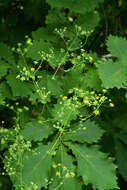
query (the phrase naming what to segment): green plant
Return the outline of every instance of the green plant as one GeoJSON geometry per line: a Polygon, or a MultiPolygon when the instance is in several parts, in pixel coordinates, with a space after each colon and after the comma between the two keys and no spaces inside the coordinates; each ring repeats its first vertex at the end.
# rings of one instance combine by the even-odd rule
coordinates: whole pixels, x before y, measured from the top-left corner
{"type": "MultiPolygon", "coordinates": [[[[127,181],[126,162],[126,149],[127,143],[126,139],[127,133],[125,121],[126,119],[126,101],[125,97],[126,87],[126,53],[127,41],[124,37],[120,37],[110,34],[104,44],[108,48],[104,47],[104,55],[90,48],[90,43],[100,28],[101,18],[101,12],[99,7],[106,4],[101,0],[96,1],[90,0],[72,1],[60,0],[46,1],[43,6],[47,8],[45,15],[45,24],[33,31],[31,35],[26,35],[22,41],[18,43],[18,37],[16,44],[0,42],[0,55],[1,59],[0,68],[0,77],[1,81],[0,92],[0,104],[2,112],[8,112],[10,123],[6,124],[3,117],[0,130],[1,144],[0,148],[1,154],[1,175],[9,176],[15,190],[41,190],[41,188],[51,190],[66,190],[70,188],[74,190],[91,189],[107,190],[114,189],[119,189],[118,178],[120,173],[127,181]]],[[[27,17],[28,20],[32,18],[36,24],[40,14],[33,15],[29,13],[27,17]]],[[[24,5],[24,16],[28,7],[24,0],[20,6],[20,10],[24,5]]],[[[41,0],[36,5],[36,11],[40,7],[41,0]]],[[[10,6],[9,2],[3,6],[10,6]]]]}

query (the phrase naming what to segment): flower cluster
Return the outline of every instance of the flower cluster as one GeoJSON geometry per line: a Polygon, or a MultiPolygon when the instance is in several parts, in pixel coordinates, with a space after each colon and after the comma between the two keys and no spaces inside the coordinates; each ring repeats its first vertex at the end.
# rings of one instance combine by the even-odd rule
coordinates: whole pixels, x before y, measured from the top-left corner
{"type": "Polygon", "coordinates": [[[56,164],[55,163],[51,166],[55,169],[56,169],[56,173],[55,171],[56,176],[57,176],[64,179],[64,178],[67,179],[65,178],[69,178],[73,177],[71,178],[75,177],[75,173],[72,171],[71,171],[65,166],[60,163],[56,164]]]}
{"type": "Polygon", "coordinates": [[[20,75],[19,73],[16,77],[16,79],[22,80],[20,81],[25,81],[25,80],[29,81],[30,79],[35,80],[35,75],[34,71],[35,73],[35,69],[36,68],[32,67],[29,69],[25,67],[24,66],[22,70],[20,70],[20,75]]]}

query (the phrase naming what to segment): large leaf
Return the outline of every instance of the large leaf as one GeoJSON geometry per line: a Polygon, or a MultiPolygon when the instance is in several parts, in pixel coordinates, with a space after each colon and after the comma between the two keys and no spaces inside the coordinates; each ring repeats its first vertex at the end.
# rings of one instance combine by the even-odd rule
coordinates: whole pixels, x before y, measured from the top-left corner
{"type": "Polygon", "coordinates": [[[71,132],[66,132],[63,136],[63,140],[68,141],[68,140],[75,141],[83,143],[86,142],[90,144],[94,142],[96,142],[100,139],[104,132],[100,127],[99,129],[99,126],[92,121],[89,120],[87,121],[86,122],[81,124],[82,123],[78,123],[74,125],[71,132]]]}
{"type": "Polygon", "coordinates": [[[30,140],[39,141],[43,140],[43,139],[48,137],[53,131],[53,128],[50,122],[47,121],[42,118],[39,118],[39,120],[34,120],[31,122],[30,122],[27,124],[22,132],[22,134],[26,140],[30,140]]]}
{"type": "Polygon", "coordinates": [[[97,1],[91,0],[77,0],[79,1],[75,0],[68,0],[70,1],[66,0],[47,0],[47,1],[51,6],[53,9],[54,7],[61,8],[68,8],[72,11],[79,13],[82,13],[89,12],[96,8],[99,4],[100,3],[104,1],[102,0],[95,0],[97,1]]]}
{"type": "Polygon", "coordinates": [[[116,175],[115,168],[117,167],[112,163],[111,159],[108,159],[105,154],[99,151],[97,147],[87,147],[86,145],[82,145],[70,143],[66,143],[66,145],[68,145],[70,149],[72,149],[73,154],[76,156],[78,163],[78,174],[83,177],[84,182],[86,185],[90,183],[92,184],[94,189],[98,189],[100,190],[104,189],[108,190],[112,189],[117,188],[116,175]]]}
{"type": "Polygon", "coordinates": [[[113,56],[118,57],[119,60],[121,60],[121,64],[126,65],[127,67],[126,59],[127,61],[127,40],[124,38],[116,36],[111,36],[111,34],[108,38],[107,44],[108,48],[108,49],[111,53],[113,56]]]}
{"type": "Polygon", "coordinates": [[[124,87],[125,84],[126,86],[127,79],[126,75],[127,69],[127,63],[126,65],[127,59],[127,40],[123,38],[115,36],[112,36],[110,35],[107,42],[107,46],[109,51],[110,51],[111,55],[117,57],[118,61],[114,62],[111,60],[109,60],[105,62],[107,63],[98,65],[99,74],[105,88],[113,88],[115,87],[120,88],[124,87]]]}
{"type": "Polygon", "coordinates": [[[120,88],[124,87],[124,83],[125,84],[127,80],[125,67],[120,64],[122,63],[118,62],[113,62],[112,60],[108,60],[106,63],[98,65],[98,70],[100,78],[102,81],[104,88],[113,88],[115,87],[120,88]]]}
{"type": "MultiPolygon", "coordinates": [[[[32,183],[35,184],[40,188],[42,186],[46,188],[47,187],[47,183],[45,179],[49,179],[50,168],[51,164],[51,154],[48,153],[49,149],[50,151],[51,146],[45,145],[40,145],[36,150],[35,152],[26,152],[23,157],[22,164],[23,164],[22,173],[22,185],[23,183],[25,187],[29,187],[29,189],[32,185],[32,183]]],[[[21,176],[16,176],[19,177],[21,176]]]]}

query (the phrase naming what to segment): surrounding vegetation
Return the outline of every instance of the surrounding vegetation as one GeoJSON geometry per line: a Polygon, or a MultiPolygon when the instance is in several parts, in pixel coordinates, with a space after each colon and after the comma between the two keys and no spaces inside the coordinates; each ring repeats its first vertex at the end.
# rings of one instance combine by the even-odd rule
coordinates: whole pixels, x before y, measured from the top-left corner
{"type": "Polygon", "coordinates": [[[127,0],[19,0],[0,0],[0,190],[70,190],[108,190],[127,189],[127,42],[126,38],[127,34],[127,0]]]}

